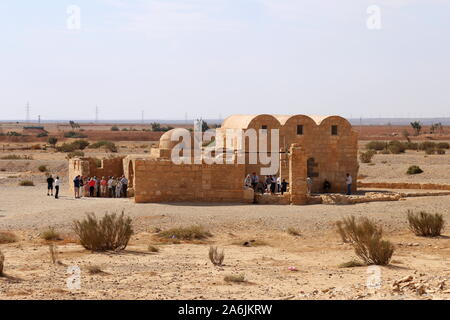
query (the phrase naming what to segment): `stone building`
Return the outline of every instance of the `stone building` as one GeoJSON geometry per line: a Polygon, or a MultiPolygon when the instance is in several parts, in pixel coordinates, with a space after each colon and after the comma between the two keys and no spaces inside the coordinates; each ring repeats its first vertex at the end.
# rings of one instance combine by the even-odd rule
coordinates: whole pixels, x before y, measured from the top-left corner
{"type": "MultiPolygon", "coordinates": [[[[313,182],[313,192],[318,193],[323,191],[324,180],[331,182],[331,192],[340,193],[345,192],[345,177],[348,172],[354,177],[353,191],[356,191],[358,169],[357,150],[357,134],[346,119],[338,116],[316,117],[301,115],[284,116],[280,115],[235,115],[226,119],[220,128],[216,130],[215,148],[214,157],[218,151],[228,150],[234,155],[230,164],[218,163],[207,164],[201,157],[196,161],[180,164],[173,163],[171,157],[173,149],[181,144],[179,137],[186,133],[184,129],[174,129],[161,136],[158,148],[153,148],[147,156],[129,156],[121,158],[103,160],[100,166],[91,159],[71,159],[69,166],[69,177],[73,179],[76,175],[89,176],[119,176],[123,174],[129,179],[129,192],[137,203],[180,202],[225,202],[251,203],[254,199],[253,189],[246,189],[243,182],[246,175],[255,172],[260,173],[261,168],[268,167],[259,161],[262,151],[257,147],[257,163],[249,163],[250,158],[256,156],[247,142],[243,147],[234,136],[235,132],[250,133],[249,129],[255,129],[258,145],[262,139],[261,132],[267,133],[268,153],[279,162],[277,174],[288,181],[290,186],[289,192],[283,196],[275,196],[273,203],[308,204],[306,181],[307,177],[311,177],[313,182]],[[278,129],[278,140],[272,140],[273,129],[278,129]],[[246,161],[242,163],[237,160],[239,155],[244,155],[246,161]],[[278,142],[274,154],[270,152],[272,145],[278,142]]],[[[191,149],[195,145],[193,136],[191,136],[191,149]]]]}

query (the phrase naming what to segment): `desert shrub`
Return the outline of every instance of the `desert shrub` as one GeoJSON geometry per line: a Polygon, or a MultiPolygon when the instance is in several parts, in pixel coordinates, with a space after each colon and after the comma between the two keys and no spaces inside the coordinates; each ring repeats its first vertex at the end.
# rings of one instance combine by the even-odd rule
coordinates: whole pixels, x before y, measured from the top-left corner
{"type": "Polygon", "coordinates": [[[413,165],[408,168],[407,173],[409,175],[419,174],[423,173],[423,171],[419,166],[413,165]]]}
{"type": "Polygon", "coordinates": [[[437,143],[436,147],[439,149],[450,149],[450,144],[446,142],[439,142],[441,143],[437,143]]]}
{"type": "Polygon", "coordinates": [[[114,127],[111,127],[111,131],[115,131],[116,132],[121,130],[116,126],[112,126],[114,127]]]}
{"type": "Polygon", "coordinates": [[[42,165],[38,167],[38,170],[41,172],[47,172],[48,171],[47,166],[43,165],[42,165]]]}
{"type": "Polygon", "coordinates": [[[391,154],[397,154],[404,153],[406,149],[406,148],[402,142],[398,141],[390,141],[387,147],[387,148],[391,154]]]}
{"type": "Polygon", "coordinates": [[[92,213],[87,215],[87,217],[83,220],[74,221],[73,229],[78,237],[82,246],[89,250],[94,251],[123,250],[126,248],[133,233],[132,220],[130,217],[125,217],[124,212],[119,215],[115,213],[111,214],[106,214],[103,218],[99,219],[92,213]]]}
{"type": "Polygon", "coordinates": [[[446,150],[444,149],[437,149],[436,151],[438,155],[445,155],[446,154],[446,150]]]}
{"type": "Polygon", "coordinates": [[[83,139],[88,137],[84,134],[77,132],[72,131],[64,133],[64,137],[67,138],[76,138],[83,139]]]}
{"type": "Polygon", "coordinates": [[[85,140],[77,140],[71,143],[65,143],[57,148],[57,151],[60,152],[66,152],[68,153],[73,152],[77,150],[82,150],[86,149],[89,145],[89,142],[85,140]]]}
{"type": "Polygon", "coordinates": [[[18,137],[23,136],[22,134],[14,131],[10,132],[8,132],[7,131],[6,136],[14,137],[18,137]]]}
{"type": "Polygon", "coordinates": [[[23,156],[13,154],[11,155],[4,156],[0,158],[2,160],[33,160],[33,158],[34,157],[25,155],[23,156]]]}
{"type": "Polygon", "coordinates": [[[147,251],[154,253],[155,253],[159,252],[159,248],[156,248],[158,247],[152,245],[148,245],[147,251]]]}
{"type": "Polygon", "coordinates": [[[173,238],[181,240],[201,240],[212,236],[212,234],[207,231],[201,226],[193,225],[195,226],[174,228],[168,230],[159,232],[158,236],[165,238],[169,238],[169,239],[173,238]]]}
{"type": "Polygon", "coordinates": [[[387,143],[382,141],[371,141],[366,145],[366,149],[371,150],[381,151],[387,147],[387,143]]]}
{"type": "Polygon", "coordinates": [[[69,152],[66,157],[68,159],[76,158],[80,157],[84,157],[84,152],[80,151],[75,151],[73,152],[69,152]]]}
{"type": "Polygon", "coordinates": [[[5,244],[14,243],[18,241],[18,239],[16,235],[10,232],[0,232],[0,244],[5,244]]]}
{"type": "Polygon", "coordinates": [[[55,229],[54,227],[50,227],[42,232],[40,235],[41,238],[48,241],[55,241],[62,240],[61,236],[60,235],[55,229]]]}
{"type": "Polygon", "coordinates": [[[211,245],[209,252],[209,258],[212,264],[216,266],[221,266],[223,265],[224,257],[224,251],[223,249],[220,253],[217,247],[212,247],[211,245]]]}
{"type": "Polygon", "coordinates": [[[425,153],[428,155],[432,155],[436,153],[436,150],[433,148],[427,148],[426,150],[425,148],[425,153]]]}
{"type": "Polygon", "coordinates": [[[90,149],[94,149],[105,148],[105,149],[111,151],[109,152],[114,152],[114,153],[118,151],[117,147],[115,144],[115,143],[108,141],[99,141],[89,146],[90,149]]]}
{"type": "Polygon", "coordinates": [[[2,252],[0,250],[0,276],[3,276],[4,275],[3,270],[4,272],[4,264],[5,258],[2,252]]]}
{"type": "Polygon", "coordinates": [[[244,274],[241,274],[237,275],[227,275],[224,277],[224,281],[228,282],[241,283],[247,281],[245,280],[245,276],[244,274]]]}
{"type": "Polygon", "coordinates": [[[55,147],[56,143],[57,145],[58,139],[55,137],[51,137],[48,139],[48,143],[54,147],[55,147]]]}
{"type": "Polygon", "coordinates": [[[293,227],[289,227],[287,230],[287,233],[293,236],[301,236],[301,234],[299,230],[293,227]]]}
{"type": "Polygon", "coordinates": [[[372,159],[376,153],[376,151],[371,149],[365,152],[361,152],[360,155],[360,159],[361,163],[371,163],[372,161],[372,159]]]}
{"type": "Polygon", "coordinates": [[[382,239],[382,228],[378,226],[368,218],[364,217],[357,221],[353,215],[352,217],[344,218],[340,225],[342,234],[341,236],[349,241],[354,247],[356,255],[369,265],[375,264],[376,265],[388,265],[394,252],[394,247],[391,242],[382,239]]]}
{"type": "Polygon", "coordinates": [[[434,142],[428,141],[426,141],[419,144],[419,150],[426,151],[424,150],[431,149],[435,149],[436,147],[436,143],[434,142]]]}
{"type": "Polygon", "coordinates": [[[343,221],[337,221],[336,224],[336,230],[339,235],[340,235],[342,242],[346,243],[350,242],[350,240],[347,236],[346,232],[344,228],[344,224],[343,221]]]}
{"type": "Polygon", "coordinates": [[[409,224],[409,227],[414,234],[418,236],[433,237],[440,236],[445,224],[442,214],[432,214],[422,211],[416,214],[409,210],[407,215],[407,219],[409,224]]]}
{"type": "Polygon", "coordinates": [[[23,186],[28,187],[34,186],[34,182],[30,180],[23,180],[19,182],[19,186],[23,186]]]}
{"type": "Polygon", "coordinates": [[[418,150],[419,148],[419,144],[414,142],[406,142],[405,144],[404,142],[405,149],[408,150],[418,150]]]}

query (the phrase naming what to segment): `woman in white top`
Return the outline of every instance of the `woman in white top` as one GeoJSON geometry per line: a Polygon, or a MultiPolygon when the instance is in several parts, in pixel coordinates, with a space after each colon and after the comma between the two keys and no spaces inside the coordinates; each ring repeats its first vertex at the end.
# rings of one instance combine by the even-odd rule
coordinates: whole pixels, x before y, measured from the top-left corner
{"type": "Polygon", "coordinates": [[[60,180],[59,176],[57,177],[56,178],[56,179],[54,183],[56,193],[55,191],[55,199],[59,199],[59,192],[61,183],[60,180]]]}

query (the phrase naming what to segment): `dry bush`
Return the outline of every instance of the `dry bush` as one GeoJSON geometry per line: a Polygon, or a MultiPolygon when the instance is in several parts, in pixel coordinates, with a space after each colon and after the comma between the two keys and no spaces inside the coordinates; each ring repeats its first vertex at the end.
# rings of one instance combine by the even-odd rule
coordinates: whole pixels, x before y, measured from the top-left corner
{"type": "Polygon", "coordinates": [[[209,258],[213,265],[217,266],[221,266],[223,265],[224,257],[224,251],[223,249],[220,253],[217,247],[212,247],[211,245],[209,252],[209,258]]]}
{"type": "Polygon", "coordinates": [[[367,265],[388,265],[394,252],[394,247],[391,242],[382,239],[382,228],[378,226],[368,218],[364,217],[357,222],[354,216],[346,218],[340,223],[341,237],[348,240],[354,247],[356,255],[362,259],[367,265]]]}
{"type": "Polygon", "coordinates": [[[19,182],[19,186],[24,186],[29,187],[34,186],[34,182],[30,180],[24,180],[19,182]]]}
{"type": "Polygon", "coordinates": [[[58,262],[58,250],[57,246],[54,243],[50,243],[49,246],[49,250],[52,263],[55,264],[58,262]]]}
{"type": "Polygon", "coordinates": [[[445,224],[442,214],[432,214],[422,211],[416,214],[409,210],[407,216],[409,227],[414,234],[418,236],[433,237],[440,236],[445,224]]]}
{"type": "Polygon", "coordinates": [[[293,236],[297,236],[295,237],[301,236],[301,234],[299,230],[293,227],[289,227],[287,230],[287,233],[293,236]]]}
{"type": "Polygon", "coordinates": [[[54,227],[50,227],[42,232],[40,235],[41,238],[48,241],[57,241],[62,240],[61,236],[60,235],[55,229],[54,227]]]}
{"type": "Polygon", "coordinates": [[[347,268],[360,267],[365,266],[365,264],[359,261],[355,260],[350,260],[350,261],[343,263],[338,266],[340,268],[347,268]]]}
{"type": "Polygon", "coordinates": [[[241,283],[246,282],[244,274],[241,274],[237,275],[227,275],[224,277],[224,281],[228,282],[241,283]]]}
{"type": "Polygon", "coordinates": [[[371,163],[373,158],[376,153],[377,152],[371,149],[365,152],[361,152],[360,155],[360,159],[361,163],[371,163]]]}
{"type": "Polygon", "coordinates": [[[157,253],[159,252],[159,248],[155,247],[157,246],[149,245],[147,249],[148,251],[153,253],[157,253]]]}
{"type": "Polygon", "coordinates": [[[386,149],[387,145],[387,143],[383,141],[371,141],[366,145],[366,149],[370,150],[374,150],[379,151],[386,149]]]}
{"type": "Polygon", "coordinates": [[[48,171],[47,166],[43,165],[42,165],[38,167],[38,170],[41,172],[47,172],[48,171]]]}
{"type": "Polygon", "coordinates": [[[346,243],[350,242],[350,241],[347,236],[346,232],[343,226],[344,223],[341,221],[337,221],[336,224],[337,231],[341,238],[342,242],[346,243]]]}
{"type": "Polygon", "coordinates": [[[184,228],[184,227],[175,228],[164,231],[158,232],[158,236],[165,238],[171,239],[188,240],[202,240],[212,236],[212,234],[204,229],[202,226],[198,226],[194,225],[189,227],[184,228]]]}
{"type": "Polygon", "coordinates": [[[0,232],[0,244],[5,244],[14,243],[18,241],[18,239],[16,235],[10,232],[0,232]]]}
{"type": "Polygon", "coordinates": [[[87,217],[83,220],[74,221],[74,225],[73,227],[75,234],[79,237],[80,243],[86,249],[93,251],[123,250],[126,248],[133,233],[132,222],[132,218],[124,216],[124,211],[120,215],[114,214],[106,214],[103,218],[99,219],[92,213],[87,215],[87,217]]]}
{"type": "Polygon", "coordinates": [[[5,258],[2,252],[0,250],[0,277],[4,275],[3,273],[4,267],[4,262],[5,258]]]}
{"type": "Polygon", "coordinates": [[[419,174],[423,173],[423,170],[418,166],[417,166],[413,165],[415,166],[410,166],[407,171],[407,174],[410,175],[419,174]]]}

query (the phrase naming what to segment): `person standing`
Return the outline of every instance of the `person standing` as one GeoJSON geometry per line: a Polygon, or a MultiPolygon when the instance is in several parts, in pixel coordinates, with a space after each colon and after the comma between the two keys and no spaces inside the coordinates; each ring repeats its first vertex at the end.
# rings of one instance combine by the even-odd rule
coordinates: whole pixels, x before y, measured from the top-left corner
{"type": "Polygon", "coordinates": [[[106,197],[107,187],[107,183],[108,185],[106,178],[104,177],[102,177],[102,179],[100,183],[101,195],[101,197],[106,197]]]}
{"type": "Polygon", "coordinates": [[[287,180],[283,179],[281,185],[281,193],[283,196],[285,192],[286,194],[287,190],[288,182],[285,181],[287,180]]]}
{"type": "Polygon", "coordinates": [[[60,185],[61,184],[59,176],[57,176],[55,182],[55,199],[59,199],[59,195],[60,185]]]}
{"type": "Polygon", "coordinates": [[[75,199],[81,198],[80,197],[80,176],[78,176],[80,175],[76,176],[74,180],[73,179],[74,187],[75,199]]]}
{"type": "Polygon", "coordinates": [[[108,180],[108,184],[107,182],[108,188],[108,197],[111,198],[113,197],[113,189],[112,191],[113,185],[112,187],[113,183],[113,178],[110,176],[108,180]]]}
{"type": "Polygon", "coordinates": [[[311,177],[307,177],[306,181],[307,183],[307,193],[309,196],[312,192],[312,188],[313,182],[311,177]]]}
{"type": "Polygon", "coordinates": [[[47,196],[53,196],[54,180],[51,174],[47,179],[48,188],[47,189],[47,196]],[[51,191],[51,195],[50,193],[51,191]]]}
{"type": "Polygon", "coordinates": [[[250,174],[248,174],[244,180],[244,186],[250,188],[252,187],[252,178],[250,174]]]}
{"type": "Polygon", "coordinates": [[[114,198],[116,197],[117,181],[115,177],[112,177],[112,197],[114,198]]]}
{"type": "Polygon", "coordinates": [[[96,181],[95,177],[93,178],[91,178],[89,182],[89,191],[90,191],[89,195],[90,197],[94,197],[95,195],[95,191],[96,181]]]}
{"type": "Polygon", "coordinates": [[[116,190],[116,198],[121,198],[122,194],[122,184],[120,178],[117,179],[116,190]]]}
{"type": "Polygon", "coordinates": [[[347,172],[346,179],[347,191],[347,195],[351,195],[352,193],[352,185],[353,181],[352,176],[348,173],[347,172]]]}
{"type": "Polygon", "coordinates": [[[127,178],[124,176],[123,175],[121,180],[122,190],[122,195],[126,198],[127,198],[127,194],[128,184],[129,183],[127,178]]]}
{"type": "Polygon", "coordinates": [[[257,174],[255,173],[257,172],[253,172],[251,177],[252,181],[252,186],[255,191],[256,191],[256,189],[259,183],[259,178],[257,174]]]}

